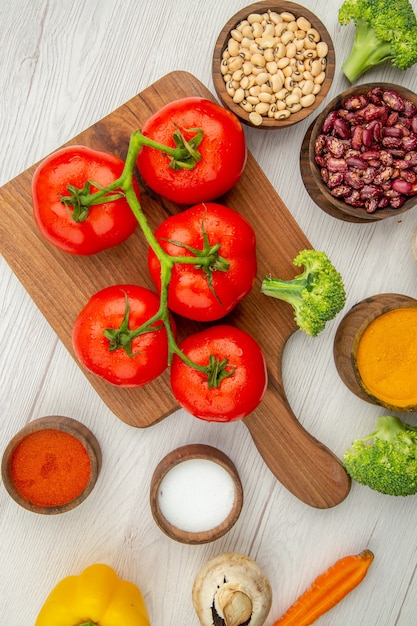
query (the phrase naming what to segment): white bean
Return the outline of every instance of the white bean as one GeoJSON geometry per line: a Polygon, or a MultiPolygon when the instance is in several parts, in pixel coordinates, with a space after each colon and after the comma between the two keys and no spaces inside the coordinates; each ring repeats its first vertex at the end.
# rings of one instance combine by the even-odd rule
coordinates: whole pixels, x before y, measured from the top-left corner
{"type": "Polygon", "coordinates": [[[326,42],[322,41],[318,43],[316,48],[318,56],[318,57],[323,58],[327,56],[328,52],[328,46],[326,42]]]}
{"type": "Polygon", "coordinates": [[[284,110],[277,111],[274,116],[275,119],[280,120],[286,119],[290,116],[291,112],[287,109],[282,109],[284,110]]]}
{"type": "Polygon", "coordinates": [[[310,93],[310,94],[302,96],[300,100],[300,103],[302,106],[304,108],[312,106],[315,101],[315,95],[312,93],[310,93]]]}
{"type": "Polygon", "coordinates": [[[256,126],[260,126],[261,125],[263,120],[262,115],[254,111],[249,114],[249,118],[250,122],[256,126]]]}
{"type": "Polygon", "coordinates": [[[267,112],[269,108],[269,103],[265,102],[260,102],[256,105],[255,106],[255,112],[260,114],[261,115],[265,115],[267,112]]]}
{"type": "Polygon", "coordinates": [[[244,88],[243,90],[240,86],[239,88],[237,88],[233,96],[233,100],[235,103],[239,103],[243,101],[245,97],[245,95],[244,88]]]}

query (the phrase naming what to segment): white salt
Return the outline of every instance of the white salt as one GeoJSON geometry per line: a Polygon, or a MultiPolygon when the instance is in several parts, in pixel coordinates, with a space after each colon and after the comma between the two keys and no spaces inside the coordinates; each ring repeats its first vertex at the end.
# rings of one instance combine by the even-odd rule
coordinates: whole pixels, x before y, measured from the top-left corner
{"type": "Polygon", "coordinates": [[[206,459],[191,459],[179,463],[165,475],[160,485],[158,495],[159,507],[164,517],[174,526],[188,532],[203,532],[214,528],[223,522],[229,515],[233,507],[235,496],[235,490],[233,480],[229,473],[222,467],[216,463],[206,459]]]}

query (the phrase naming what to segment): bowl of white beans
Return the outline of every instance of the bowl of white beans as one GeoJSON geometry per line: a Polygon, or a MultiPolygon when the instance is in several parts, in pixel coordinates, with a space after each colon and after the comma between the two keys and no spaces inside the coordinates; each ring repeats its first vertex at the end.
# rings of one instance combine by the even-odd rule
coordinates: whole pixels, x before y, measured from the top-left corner
{"type": "Polygon", "coordinates": [[[233,112],[245,125],[265,129],[275,129],[284,128],[299,122],[314,112],[326,96],[333,80],[335,65],[334,47],[329,33],[318,17],[301,5],[291,2],[270,2],[260,1],[246,7],[231,17],[220,32],[215,45],[212,62],[212,73],[215,90],[222,104],[233,112]]]}
{"type": "Polygon", "coordinates": [[[359,223],[373,222],[400,215],[417,205],[417,94],[402,86],[390,83],[369,83],[349,88],[334,98],[311,124],[305,135],[300,153],[300,168],[303,181],[307,191],[318,206],[330,215],[342,220],[359,223]]]}

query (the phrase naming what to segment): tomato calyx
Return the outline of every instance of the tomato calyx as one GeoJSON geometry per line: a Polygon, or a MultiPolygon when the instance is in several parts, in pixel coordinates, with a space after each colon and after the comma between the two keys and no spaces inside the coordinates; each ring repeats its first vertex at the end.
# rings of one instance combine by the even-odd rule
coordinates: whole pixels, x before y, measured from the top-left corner
{"type": "Polygon", "coordinates": [[[203,138],[203,130],[198,128],[186,129],[189,132],[194,132],[195,134],[188,142],[179,128],[177,127],[173,134],[173,138],[177,149],[177,154],[170,153],[171,158],[169,166],[171,169],[178,170],[183,168],[190,170],[194,168],[197,162],[201,160],[201,154],[197,149],[203,138]]]}
{"type": "Polygon", "coordinates": [[[161,328],[163,324],[155,325],[156,317],[158,316],[154,316],[139,328],[131,330],[129,327],[130,306],[128,296],[125,292],[125,311],[123,319],[120,326],[117,328],[108,328],[104,330],[103,334],[109,342],[109,351],[112,352],[119,349],[123,349],[129,357],[134,358],[138,353],[132,353],[132,341],[138,336],[147,332],[153,332],[161,328]]]}
{"type": "Polygon", "coordinates": [[[207,281],[210,290],[220,303],[221,301],[215,291],[213,284],[213,272],[217,271],[226,272],[229,270],[230,262],[219,254],[221,243],[211,244],[204,226],[204,220],[202,220],[202,226],[203,246],[200,250],[180,241],[169,239],[163,239],[172,244],[185,249],[191,253],[194,257],[171,257],[172,265],[176,262],[181,263],[187,263],[194,264],[194,269],[201,269],[207,281]]]}
{"type": "Polygon", "coordinates": [[[67,185],[68,196],[61,196],[60,200],[70,211],[72,218],[75,222],[82,222],[86,220],[91,206],[101,204],[108,202],[112,202],[124,196],[124,192],[120,192],[113,194],[109,194],[110,188],[105,188],[98,184],[88,180],[81,189],[71,185],[67,185]],[[92,193],[91,190],[93,186],[100,190],[96,193],[92,193]]]}
{"type": "Polygon", "coordinates": [[[207,378],[208,385],[209,389],[219,387],[222,381],[226,378],[233,375],[235,372],[235,366],[228,370],[228,360],[226,359],[218,360],[214,355],[210,355],[209,364],[206,368],[207,378]]]}

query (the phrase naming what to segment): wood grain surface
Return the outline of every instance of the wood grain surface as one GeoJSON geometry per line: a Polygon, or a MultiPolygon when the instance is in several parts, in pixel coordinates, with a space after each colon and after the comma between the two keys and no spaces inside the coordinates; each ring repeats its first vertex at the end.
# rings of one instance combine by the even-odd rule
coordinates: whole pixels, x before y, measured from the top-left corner
{"type": "MultiPolygon", "coordinates": [[[[221,199],[223,203],[237,210],[251,222],[257,234],[258,276],[251,294],[228,317],[228,321],[248,331],[258,340],[264,352],[268,367],[269,385],[263,401],[256,411],[244,420],[260,453],[271,470],[284,486],[305,503],[318,508],[334,507],[346,497],[350,488],[350,481],[338,458],[304,429],[293,413],[287,401],[281,375],[281,360],[286,341],[296,328],[291,307],[260,294],[260,284],[264,275],[269,273],[289,279],[296,271],[291,262],[300,250],[311,245],[250,153],[244,175],[236,187],[221,199]]],[[[121,246],[91,257],[76,257],[63,253],[47,243],[34,225],[31,203],[31,180],[36,164],[0,189],[0,203],[3,219],[0,225],[1,253],[72,355],[71,333],[74,320],[93,292],[112,284],[131,282],[153,287],[146,265],[147,244],[140,229],[121,246]]],[[[211,94],[191,73],[176,71],[165,76],[68,143],[85,145],[114,153],[124,158],[131,133],[143,124],[146,119],[168,101],[188,95],[199,95],[212,98],[211,94]]],[[[167,372],[145,388],[125,389],[114,387],[103,380],[86,372],[93,387],[117,417],[133,427],[149,427],[179,408],[171,392],[167,372]]],[[[150,224],[153,229],[165,218],[181,208],[154,195],[141,184],[141,202],[150,224]]],[[[177,318],[180,338],[200,328],[197,324],[177,318]]]]}

